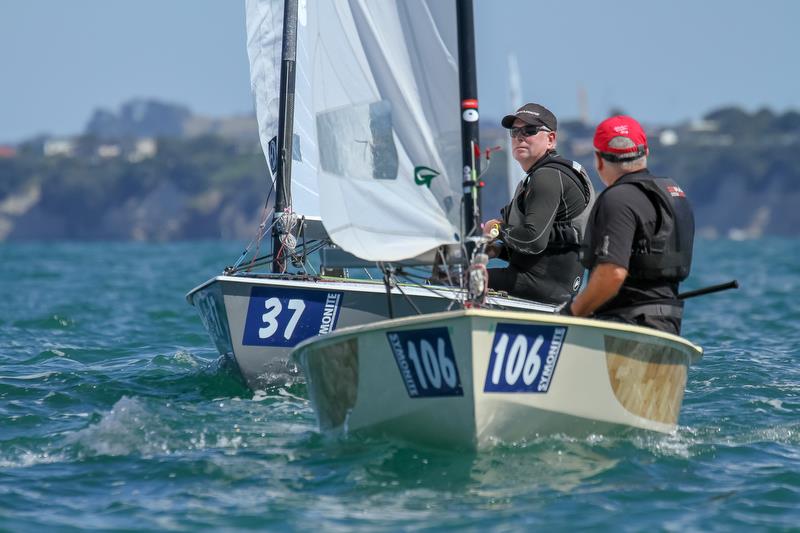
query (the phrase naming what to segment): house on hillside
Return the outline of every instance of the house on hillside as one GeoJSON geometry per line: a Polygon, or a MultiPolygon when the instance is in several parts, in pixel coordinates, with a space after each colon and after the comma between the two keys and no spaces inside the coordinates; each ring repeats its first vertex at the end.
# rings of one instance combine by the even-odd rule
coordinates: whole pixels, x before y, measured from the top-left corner
{"type": "Polygon", "coordinates": [[[136,140],[133,148],[127,157],[128,161],[133,162],[138,162],[155,157],[157,153],[157,141],[151,137],[144,137],[136,140]]]}
{"type": "Polygon", "coordinates": [[[44,142],[43,148],[43,152],[46,157],[62,156],[67,157],[72,157],[75,155],[76,143],[74,139],[61,138],[59,139],[49,139],[44,142]]]}

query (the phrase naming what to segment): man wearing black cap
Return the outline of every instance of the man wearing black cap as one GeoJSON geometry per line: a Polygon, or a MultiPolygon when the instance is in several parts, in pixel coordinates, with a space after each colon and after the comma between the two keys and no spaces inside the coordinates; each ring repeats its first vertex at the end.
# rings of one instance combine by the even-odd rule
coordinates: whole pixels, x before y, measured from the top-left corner
{"type": "Polygon", "coordinates": [[[683,302],[677,299],[679,282],[688,276],[691,265],[694,230],[694,219],[691,207],[683,190],[672,179],[653,176],[647,169],[648,146],[645,132],[636,120],[627,116],[614,116],[598,124],[594,139],[596,169],[607,188],[600,194],[590,217],[582,252],[582,262],[591,272],[586,289],[562,309],[562,314],[587,316],[645,326],[676,334],[680,333],[683,302]]]}
{"type": "Polygon", "coordinates": [[[539,104],[529,103],[503,118],[502,126],[510,130],[512,141],[512,155],[526,173],[511,201],[501,212],[501,218],[490,220],[484,224],[484,233],[498,237],[489,248],[489,255],[508,260],[508,268],[489,268],[489,285],[492,289],[505,291],[514,296],[554,304],[563,303],[576,293],[582,282],[583,268],[579,261],[579,251],[585,225],[594,197],[594,191],[587,174],[579,164],[561,157],[556,152],[557,120],[553,113],[539,104]]]}

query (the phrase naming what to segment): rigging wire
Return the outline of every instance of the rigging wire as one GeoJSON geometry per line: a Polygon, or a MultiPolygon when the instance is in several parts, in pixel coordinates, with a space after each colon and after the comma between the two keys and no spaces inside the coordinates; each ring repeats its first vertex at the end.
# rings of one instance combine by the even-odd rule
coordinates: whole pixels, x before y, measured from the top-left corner
{"type": "Polygon", "coordinates": [[[417,306],[409,296],[404,292],[400,283],[395,283],[395,286],[398,290],[404,297],[410,305],[416,312],[419,315],[423,314],[417,306]]]}
{"type": "Polygon", "coordinates": [[[249,266],[248,265],[247,271],[249,272],[253,266],[253,263],[258,255],[262,241],[267,232],[274,226],[274,220],[272,225],[270,225],[269,230],[265,230],[266,224],[268,217],[274,213],[274,209],[270,209],[267,214],[267,206],[265,205],[264,211],[265,215],[262,219],[262,221],[259,225],[259,232],[258,237],[256,241],[256,247],[253,253],[253,260],[249,266]]]}
{"type": "Polygon", "coordinates": [[[413,280],[416,278],[427,281],[427,278],[417,275],[412,274],[401,269],[400,269],[395,272],[395,277],[400,276],[409,284],[418,288],[425,290],[438,297],[445,299],[450,299],[451,303],[447,310],[452,308],[453,305],[457,303],[461,305],[463,290],[459,287],[453,286],[453,290],[451,293],[452,298],[443,292],[436,290],[430,285],[424,285],[413,280]]]}
{"type": "MultiPolygon", "coordinates": [[[[262,218],[262,220],[258,227],[258,235],[251,240],[233,266],[234,267],[228,267],[234,271],[238,271],[240,266],[243,262],[255,242],[256,245],[256,249],[253,254],[253,258],[257,257],[260,247],[260,243],[267,231],[271,230],[272,224],[266,231],[264,228],[269,217],[273,212],[275,210],[270,208],[270,199],[275,189],[276,178],[271,176],[270,183],[270,187],[265,201],[264,208],[265,215],[262,218]],[[267,213],[267,209],[271,209],[269,213],[267,213]]],[[[252,264],[248,267],[248,271],[253,266],[252,264]]]]}

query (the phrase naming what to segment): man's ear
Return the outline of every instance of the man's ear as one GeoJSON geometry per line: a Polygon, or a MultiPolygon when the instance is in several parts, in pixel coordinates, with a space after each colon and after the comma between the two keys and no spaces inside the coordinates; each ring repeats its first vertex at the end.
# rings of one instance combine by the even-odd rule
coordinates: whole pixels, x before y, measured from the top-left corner
{"type": "Polygon", "coordinates": [[[556,145],[557,141],[557,133],[555,132],[549,132],[547,133],[548,137],[548,149],[554,149],[556,145]]]}
{"type": "Polygon", "coordinates": [[[603,169],[604,165],[604,160],[603,160],[596,151],[594,154],[595,158],[595,166],[598,172],[603,169]]]}

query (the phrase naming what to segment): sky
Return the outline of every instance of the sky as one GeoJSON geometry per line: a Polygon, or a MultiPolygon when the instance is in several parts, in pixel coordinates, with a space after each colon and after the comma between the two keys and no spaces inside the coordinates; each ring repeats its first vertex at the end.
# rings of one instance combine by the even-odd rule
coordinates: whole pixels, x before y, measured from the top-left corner
{"type": "MultiPolygon", "coordinates": [[[[583,111],[592,122],[604,119],[611,108],[621,109],[646,123],[669,124],[696,119],[721,106],[737,105],[751,112],[766,106],[775,111],[800,110],[800,71],[797,57],[800,50],[800,0],[641,0],[637,2],[614,0],[474,0],[480,109],[484,123],[509,111],[508,56],[513,53],[519,66],[523,101],[535,101],[546,105],[562,120],[578,118],[583,111]]],[[[95,108],[114,110],[132,98],[151,98],[187,106],[196,114],[216,117],[252,112],[242,0],[0,0],[0,142],[18,142],[38,134],[67,135],[81,133],[95,108]]]]}

